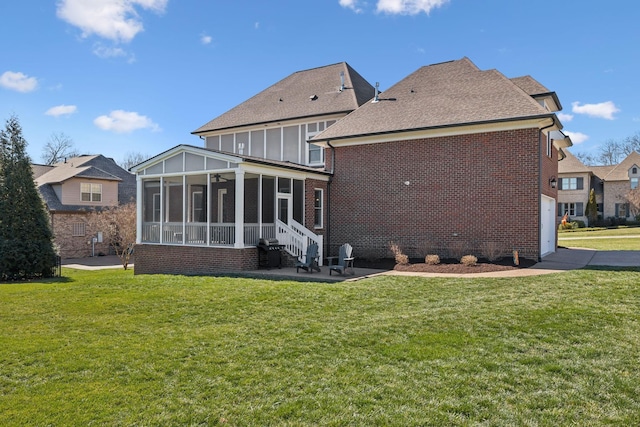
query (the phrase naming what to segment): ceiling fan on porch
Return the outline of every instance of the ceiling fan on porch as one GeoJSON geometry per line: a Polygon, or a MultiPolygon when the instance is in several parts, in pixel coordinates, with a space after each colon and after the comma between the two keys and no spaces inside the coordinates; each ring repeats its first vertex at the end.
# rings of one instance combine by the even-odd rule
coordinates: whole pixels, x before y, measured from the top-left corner
{"type": "Polygon", "coordinates": [[[215,174],[214,177],[217,183],[221,181],[226,182],[228,181],[228,179],[223,177],[219,174],[215,174]]]}

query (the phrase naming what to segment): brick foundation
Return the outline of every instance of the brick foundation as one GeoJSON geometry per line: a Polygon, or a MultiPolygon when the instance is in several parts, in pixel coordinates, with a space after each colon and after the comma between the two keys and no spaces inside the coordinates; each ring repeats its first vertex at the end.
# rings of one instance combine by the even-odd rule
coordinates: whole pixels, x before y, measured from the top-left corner
{"type": "Polygon", "coordinates": [[[135,259],[134,274],[170,274],[203,275],[225,272],[249,271],[258,269],[258,255],[257,248],[253,247],[240,249],[213,247],[204,247],[144,244],[137,244],[135,248],[135,259]]]}

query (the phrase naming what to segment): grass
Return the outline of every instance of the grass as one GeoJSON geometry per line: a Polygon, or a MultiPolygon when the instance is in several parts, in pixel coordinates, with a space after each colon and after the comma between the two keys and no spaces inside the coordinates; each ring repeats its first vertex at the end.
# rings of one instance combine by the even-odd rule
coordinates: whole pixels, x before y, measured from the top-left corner
{"type": "Polygon", "coordinates": [[[640,228],[621,226],[622,227],[608,229],[606,228],[585,228],[559,231],[558,238],[559,245],[570,247],[587,248],[606,251],[615,250],[640,250],[640,228]]]}
{"type": "Polygon", "coordinates": [[[536,277],[500,279],[472,279],[380,277],[350,283],[322,284],[230,278],[132,275],[131,271],[109,270],[94,272],[63,269],[66,280],[0,285],[0,425],[163,425],[295,426],[420,425],[584,425],[640,425],[640,413],[640,270],[582,270],[536,277]]]}

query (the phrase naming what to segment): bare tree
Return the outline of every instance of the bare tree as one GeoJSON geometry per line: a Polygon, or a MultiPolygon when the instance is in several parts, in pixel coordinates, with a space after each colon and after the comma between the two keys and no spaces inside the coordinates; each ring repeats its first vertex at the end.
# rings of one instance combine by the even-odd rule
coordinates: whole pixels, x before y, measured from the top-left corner
{"type": "Polygon", "coordinates": [[[598,158],[599,162],[604,165],[615,165],[621,162],[624,157],[623,147],[621,143],[613,139],[609,139],[601,146],[598,158]]]}
{"type": "Polygon", "coordinates": [[[629,212],[634,219],[640,216],[640,187],[638,187],[629,191],[626,195],[625,198],[629,205],[629,212]]]}
{"type": "Polygon", "coordinates": [[[596,164],[596,158],[591,154],[583,152],[577,152],[573,155],[580,160],[584,165],[591,166],[596,164]]]}
{"type": "Polygon", "coordinates": [[[52,133],[48,141],[43,148],[41,158],[44,164],[51,165],[62,161],[66,158],[78,156],[79,152],[75,149],[73,140],[68,136],[61,132],[57,133],[52,133]]]}
{"type": "Polygon", "coordinates": [[[125,270],[126,270],[133,254],[133,250],[136,240],[136,203],[129,203],[124,205],[108,207],[93,212],[89,221],[95,230],[103,233],[103,237],[106,241],[114,250],[116,254],[120,259],[125,270]]]}
{"type": "Polygon", "coordinates": [[[633,135],[625,138],[622,149],[626,157],[634,151],[640,152],[640,132],[635,132],[637,133],[633,135]]]}
{"type": "Polygon", "coordinates": [[[138,152],[128,151],[125,155],[123,159],[118,163],[122,168],[128,170],[132,167],[148,159],[149,157],[148,155],[144,154],[138,152]]]}

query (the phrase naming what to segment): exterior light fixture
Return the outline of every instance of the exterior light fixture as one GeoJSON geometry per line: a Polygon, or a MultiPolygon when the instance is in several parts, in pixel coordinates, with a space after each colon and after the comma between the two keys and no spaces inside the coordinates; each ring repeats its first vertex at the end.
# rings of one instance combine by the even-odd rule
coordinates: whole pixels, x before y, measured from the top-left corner
{"type": "Polygon", "coordinates": [[[551,188],[554,189],[557,187],[557,181],[555,177],[556,176],[552,176],[549,182],[551,188]]]}

